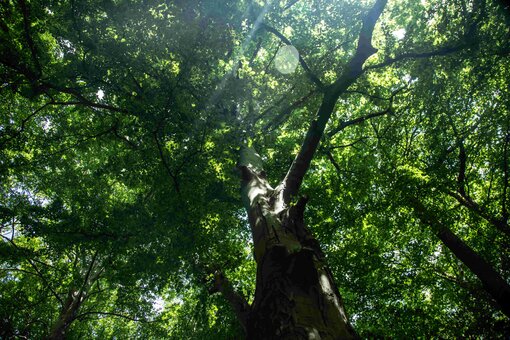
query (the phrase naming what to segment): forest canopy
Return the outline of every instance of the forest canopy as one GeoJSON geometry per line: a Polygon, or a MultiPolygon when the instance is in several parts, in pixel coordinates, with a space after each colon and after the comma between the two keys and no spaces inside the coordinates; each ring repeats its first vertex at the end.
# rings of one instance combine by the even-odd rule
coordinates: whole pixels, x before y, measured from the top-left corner
{"type": "Polygon", "coordinates": [[[503,1],[471,0],[230,0],[144,1],[122,0],[2,0],[0,10],[0,338],[61,339],[101,338],[186,339],[286,338],[291,339],[386,338],[508,338],[510,334],[510,7],[503,1]]]}

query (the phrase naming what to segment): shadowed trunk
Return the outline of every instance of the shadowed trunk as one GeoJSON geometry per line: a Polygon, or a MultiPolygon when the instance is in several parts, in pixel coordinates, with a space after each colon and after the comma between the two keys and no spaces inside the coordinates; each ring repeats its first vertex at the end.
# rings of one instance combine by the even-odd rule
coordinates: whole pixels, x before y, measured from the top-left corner
{"type": "Polygon", "coordinates": [[[239,166],[242,172],[242,195],[248,213],[254,244],[257,267],[257,283],[254,301],[246,319],[247,339],[346,339],[355,338],[356,334],[348,321],[340,295],[317,242],[306,228],[303,217],[306,200],[302,198],[295,204],[285,204],[282,193],[282,185],[273,190],[266,179],[260,158],[252,148],[244,148],[239,166]]]}

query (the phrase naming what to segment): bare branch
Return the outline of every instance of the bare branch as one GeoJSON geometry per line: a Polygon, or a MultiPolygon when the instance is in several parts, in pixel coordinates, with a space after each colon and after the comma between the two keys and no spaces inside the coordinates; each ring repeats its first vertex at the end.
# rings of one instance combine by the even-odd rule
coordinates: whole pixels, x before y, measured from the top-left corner
{"type": "Polygon", "coordinates": [[[443,190],[450,196],[454,198],[463,206],[476,213],[490,223],[499,230],[509,236],[510,236],[510,227],[504,215],[500,218],[497,218],[475,201],[466,190],[467,184],[465,170],[466,172],[467,155],[462,137],[459,134],[451,118],[450,119],[450,123],[457,140],[456,143],[459,148],[459,172],[457,178],[457,193],[449,190],[443,190]]]}
{"type": "Polygon", "coordinates": [[[467,195],[465,189],[466,184],[465,182],[466,174],[465,176],[467,157],[466,152],[463,141],[461,139],[459,142],[459,173],[457,178],[458,190],[461,195],[466,199],[467,195]]]}
{"type": "Polygon", "coordinates": [[[480,288],[466,281],[464,281],[453,275],[444,272],[439,270],[438,268],[432,268],[431,270],[432,274],[433,274],[443,279],[451,282],[468,291],[473,295],[480,294],[480,288]]]}
{"type": "Polygon", "coordinates": [[[262,40],[260,36],[257,41],[257,44],[255,49],[252,55],[249,60],[248,65],[250,65],[251,66],[261,48],[262,44],[262,40]]]}
{"type": "Polygon", "coordinates": [[[504,176],[503,181],[502,204],[502,217],[503,221],[507,222],[509,215],[507,208],[507,192],[509,184],[509,165],[508,152],[508,148],[510,141],[510,131],[508,131],[505,137],[505,141],[503,155],[503,168],[504,176]]]}
{"type": "Polygon", "coordinates": [[[330,131],[327,135],[330,139],[332,137],[347,127],[352,125],[356,125],[361,123],[369,119],[381,116],[392,113],[392,111],[391,107],[387,108],[387,109],[366,115],[357,118],[352,120],[347,121],[343,121],[340,125],[330,131]]]}
{"type": "Polygon", "coordinates": [[[463,206],[474,212],[486,220],[499,230],[508,236],[510,236],[510,228],[508,224],[505,220],[497,218],[493,216],[485,209],[473,200],[468,196],[464,197],[459,193],[447,190],[444,190],[445,193],[454,198],[463,206]]]}
{"type": "MultiPolygon", "coordinates": [[[[347,40],[340,43],[333,47],[328,49],[329,50],[317,59],[317,63],[319,63],[323,62],[326,58],[330,56],[336,51],[342,47],[352,42],[353,41],[347,40]]],[[[349,35],[348,33],[347,35],[349,35]]]]}
{"type": "Polygon", "coordinates": [[[287,10],[297,3],[300,0],[290,0],[288,4],[285,6],[283,10],[285,10],[283,11],[287,10]]]}
{"type": "MultiPolygon", "coordinates": [[[[319,89],[323,89],[324,85],[320,79],[313,73],[301,55],[300,53],[299,55],[299,61],[309,79],[315,84],[316,84],[319,89]]],[[[287,45],[292,45],[292,44],[284,35],[274,28],[264,23],[261,23],[261,28],[263,28],[267,31],[274,34],[276,36],[287,45]]]]}
{"type": "Polygon", "coordinates": [[[0,268],[0,270],[5,271],[14,271],[21,272],[32,275],[39,277],[39,276],[36,272],[32,272],[27,270],[16,268],[0,268]]]}
{"type": "Polygon", "coordinates": [[[296,109],[302,106],[307,100],[313,96],[317,92],[314,90],[312,90],[304,96],[300,98],[288,106],[281,110],[280,114],[279,114],[268,123],[265,125],[264,130],[268,130],[270,129],[274,130],[276,128],[283,122],[285,118],[289,115],[296,109]]]}
{"type": "Polygon", "coordinates": [[[74,319],[81,319],[88,315],[94,315],[94,314],[98,315],[102,315],[120,317],[131,321],[148,323],[151,322],[155,322],[148,320],[144,319],[140,319],[126,315],[118,313],[112,312],[91,311],[88,311],[80,314],[75,317],[74,319]]]}
{"type": "Polygon", "coordinates": [[[24,131],[29,120],[33,118],[34,117],[45,108],[56,103],[52,102],[48,102],[42,106],[37,109],[29,115],[22,120],[20,128],[0,144],[0,149],[4,147],[8,142],[16,138],[24,131]]]}
{"type": "Polygon", "coordinates": [[[423,59],[432,57],[437,56],[445,56],[459,51],[465,48],[466,44],[453,47],[443,47],[439,49],[433,51],[418,53],[406,53],[401,55],[394,58],[389,58],[382,62],[378,64],[370,65],[365,68],[365,70],[370,70],[375,69],[382,68],[403,60],[412,59],[423,59]]]}
{"type": "Polygon", "coordinates": [[[81,105],[99,109],[104,109],[109,111],[122,113],[131,114],[129,111],[121,108],[105,104],[94,102],[90,100],[85,97],[77,90],[73,88],[63,87],[58,86],[49,83],[43,82],[41,86],[43,90],[44,89],[52,89],[62,93],[66,93],[71,95],[77,99],[77,101],[69,102],[54,102],[63,105],[81,105]]]}
{"type": "Polygon", "coordinates": [[[332,145],[327,148],[330,150],[338,149],[342,148],[353,147],[357,144],[371,138],[366,136],[365,137],[361,137],[358,139],[352,142],[347,144],[337,145],[332,145]]]}
{"type": "Polygon", "coordinates": [[[368,97],[372,99],[381,100],[389,100],[392,98],[386,98],[372,94],[360,90],[354,89],[352,90],[347,90],[343,93],[352,94],[359,94],[365,97],[368,97]]]}
{"type": "Polygon", "coordinates": [[[292,93],[297,85],[293,84],[289,89],[285,91],[286,93],[274,103],[263,111],[255,118],[253,119],[253,123],[251,124],[254,124],[264,117],[278,106],[284,102],[288,97],[288,93],[292,93]]]}
{"type": "Polygon", "coordinates": [[[330,150],[326,149],[324,149],[324,151],[327,157],[332,164],[335,168],[336,169],[338,174],[341,172],[342,172],[340,167],[339,165],[332,154],[330,150]]]}
{"type": "MultiPolygon", "coordinates": [[[[16,138],[26,129],[26,125],[29,121],[43,110],[49,106],[57,105],[64,106],[84,106],[96,108],[100,108],[115,111],[118,109],[106,105],[90,103],[85,103],[81,101],[54,101],[52,100],[43,105],[22,120],[20,128],[0,143],[0,149],[4,148],[7,143],[16,138]]],[[[95,135],[87,137],[95,138],[105,134],[113,131],[116,137],[121,139],[133,148],[136,148],[136,145],[131,142],[127,140],[123,137],[118,135],[117,130],[117,126],[115,126],[109,129],[104,133],[99,133],[95,135]]],[[[84,141],[91,139],[88,138],[84,141]]]]}
{"type": "MultiPolygon", "coordinates": [[[[116,126],[113,126],[107,129],[108,130],[101,131],[92,135],[80,135],[82,134],[65,136],[66,137],[72,137],[81,136],[86,137],[70,145],[58,150],[44,155],[45,158],[48,159],[47,158],[55,155],[60,154],[68,150],[70,150],[88,141],[108,134],[114,131],[115,127],[116,126]]],[[[38,160],[30,162],[32,165],[41,164],[39,163],[43,160],[38,160]]]]}
{"type": "Polygon", "coordinates": [[[267,72],[269,68],[276,56],[280,47],[282,44],[282,42],[280,41],[277,48],[272,56],[269,60],[265,68],[264,69],[264,73],[268,73],[267,72]]]}
{"type": "Polygon", "coordinates": [[[14,242],[12,238],[5,237],[5,236],[0,234],[0,238],[1,237],[7,241],[15,248],[21,251],[27,255],[26,260],[35,271],[37,276],[41,279],[46,288],[49,289],[53,296],[63,305],[63,301],[61,298],[52,287],[48,281],[39,269],[35,264],[29,257],[27,253],[26,249],[20,247],[14,242]]]}
{"type": "Polygon", "coordinates": [[[89,266],[82,284],[79,290],[77,301],[82,301],[82,297],[89,284],[89,279],[91,276],[92,271],[96,262],[98,251],[96,251],[93,256],[89,266]]]}
{"type": "Polygon", "coordinates": [[[159,141],[159,139],[157,135],[157,129],[154,133],[154,137],[158,150],[160,157],[161,160],[168,174],[171,178],[173,180],[174,186],[178,194],[180,190],[179,184],[177,180],[177,176],[173,174],[167,161],[164,155],[163,150],[159,141]]]}

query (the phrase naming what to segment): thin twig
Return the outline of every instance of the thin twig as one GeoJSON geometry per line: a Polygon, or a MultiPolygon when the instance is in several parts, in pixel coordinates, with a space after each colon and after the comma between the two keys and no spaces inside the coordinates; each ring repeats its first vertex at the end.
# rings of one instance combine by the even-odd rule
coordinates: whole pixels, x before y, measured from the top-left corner
{"type": "MultiPolygon", "coordinates": [[[[307,64],[299,52],[299,61],[309,79],[315,84],[316,84],[319,89],[323,89],[324,85],[320,79],[314,74],[307,64]]],[[[287,45],[292,45],[291,41],[284,36],[284,35],[274,28],[264,23],[261,23],[261,28],[263,28],[267,31],[274,34],[276,36],[287,45]]]]}

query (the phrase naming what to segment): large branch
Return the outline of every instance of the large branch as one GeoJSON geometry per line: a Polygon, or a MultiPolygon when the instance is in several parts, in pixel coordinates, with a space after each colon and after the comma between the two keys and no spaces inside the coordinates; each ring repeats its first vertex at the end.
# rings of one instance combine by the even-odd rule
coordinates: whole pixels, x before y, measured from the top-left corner
{"type": "Polygon", "coordinates": [[[348,88],[363,72],[362,66],[369,57],[377,51],[371,44],[371,41],[374,28],[377,21],[385,7],[387,0],[377,0],[365,18],[359,36],[357,49],[355,54],[346,66],[339,78],[330,86],[325,90],[322,102],[317,114],[317,119],[312,122],[308,130],[302,145],[290,168],[281,184],[282,196],[284,203],[288,204],[293,196],[296,196],[306,173],[317,149],[324,132],[326,126],[331,116],[337,100],[348,88]]]}
{"type": "Polygon", "coordinates": [[[25,39],[27,43],[30,50],[33,63],[39,76],[41,76],[42,72],[42,68],[38,58],[35,44],[30,33],[30,29],[31,25],[29,18],[29,10],[25,1],[23,0],[19,0],[18,3],[21,8],[23,17],[23,24],[25,39]]]}
{"type": "Polygon", "coordinates": [[[468,186],[466,179],[466,171],[467,155],[463,140],[460,136],[455,126],[452,121],[452,128],[456,136],[459,149],[459,172],[457,178],[457,192],[447,191],[448,195],[456,199],[460,204],[479,215],[490,223],[499,230],[509,236],[510,236],[510,228],[505,217],[499,218],[493,215],[480,205],[474,200],[466,189],[468,186]]]}
{"type": "Polygon", "coordinates": [[[424,205],[420,200],[415,197],[408,197],[408,201],[421,222],[431,227],[431,228],[438,237],[452,252],[461,262],[469,268],[472,273],[476,275],[483,285],[485,289],[492,297],[497,302],[503,313],[510,317],[510,286],[494,267],[482,257],[461,239],[447,226],[445,225],[428,209],[424,205]]]}
{"type": "Polygon", "coordinates": [[[483,218],[490,223],[499,230],[508,236],[510,236],[510,227],[506,221],[502,219],[497,218],[489,213],[488,211],[473,200],[472,200],[470,196],[463,196],[459,193],[447,190],[446,193],[450,196],[454,198],[462,205],[475,213],[483,218]]]}
{"type": "Polygon", "coordinates": [[[216,272],[214,275],[214,285],[211,290],[211,292],[221,292],[225,299],[229,302],[235,313],[239,321],[245,332],[246,332],[247,328],[247,319],[250,308],[244,297],[239,294],[235,291],[227,278],[220,272],[216,272]]]}

